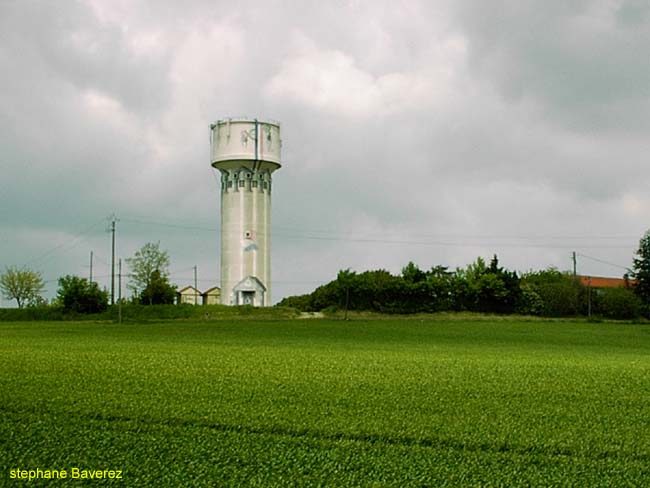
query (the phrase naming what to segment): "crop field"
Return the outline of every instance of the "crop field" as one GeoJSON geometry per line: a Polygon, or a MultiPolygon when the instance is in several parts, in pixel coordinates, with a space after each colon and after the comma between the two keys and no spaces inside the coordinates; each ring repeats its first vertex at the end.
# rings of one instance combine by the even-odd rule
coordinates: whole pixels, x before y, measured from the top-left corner
{"type": "Polygon", "coordinates": [[[89,480],[88,485],[155,486],[510,486],[648,486],[650,475],[650,325],[499,319],[428,318],[372,320],[263,320],[171,322],[119,325],[107,323],[0,323],[0,486],[48,486],[47,480],[20,481],[15,470],[66,470],[68,478],[59,483],[77,485],[70,474],[120,471],[121,479],[89,480]]]}

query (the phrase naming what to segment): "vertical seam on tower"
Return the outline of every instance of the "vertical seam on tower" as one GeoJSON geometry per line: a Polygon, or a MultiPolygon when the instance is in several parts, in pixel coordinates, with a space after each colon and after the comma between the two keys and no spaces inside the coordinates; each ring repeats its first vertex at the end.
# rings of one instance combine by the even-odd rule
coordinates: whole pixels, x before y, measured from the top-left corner
{"type": "MultiPolygon", "coordinates": [[[[256,247],[254,251],[253,268],[253,276],[258,277],[257,268],[257,262],[259,258],[259,246],[257,245],[259,241],[259,231],[257,206],[258,198],[257,194],[251,189],[252,208],[254,227],[254,238],[253,242],[256,247]]],[[[255,178],[255,174],[253,174],[253,178],[255,178]]]]}
{"type": "Polygon", "coordinates": [[[266,287],[265,300],[266,301],[270,286],[267,265],[268,258],[269,252],[269,237],[268,217],[267,219],[268,211],[268,201],[270,197],[270,192],[264,192],[263,203],[264,201],[264,210],[263,214],[264,218],[264,229],[265,243],[263,255],[264,276],[264,280],[263,285],[266,287]]]}
{"type": "Polygon", "coordinates": [[[239,282],[244,278],[244,249],[241,243],[243,237],[244,225],[244,191],[239,192],[240,196],[239,213],[239,251],[239,279],[236,281],[239,282]]]}

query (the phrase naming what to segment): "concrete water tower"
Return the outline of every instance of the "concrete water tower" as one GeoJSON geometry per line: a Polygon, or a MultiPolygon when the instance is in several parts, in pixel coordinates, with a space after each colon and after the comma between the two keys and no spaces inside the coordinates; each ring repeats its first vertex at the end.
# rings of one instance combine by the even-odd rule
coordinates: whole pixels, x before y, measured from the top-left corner
{"type": "Polygon", "coordinates": [[[281,167],[280,160],[281,144],[279,123],[246,118],[227,118],[211,124],[211,165],[221,171],[221,304],[238,305],[271,306],[271,270],[270,247],[272,173],[281,167]]]}

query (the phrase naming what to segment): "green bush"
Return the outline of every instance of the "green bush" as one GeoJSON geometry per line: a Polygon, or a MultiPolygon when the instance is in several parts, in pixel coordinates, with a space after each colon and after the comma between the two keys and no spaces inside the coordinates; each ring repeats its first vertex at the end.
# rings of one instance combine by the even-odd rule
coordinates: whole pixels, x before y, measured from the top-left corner
{"type": "Polygon", "coordinates": [[[596,301],[598,310],[605,318],[618,319],[635,319],[641,317],[642,308],[642,304],[640,300],[633,290],[621,287],[622,288],[614,288],[599,290],[596,301]]]}
{"type": "Polygon", "coordinates": [[[96,282],[90,282],[86,279],[70,275],[58,279],[59,287],[57,296],[58,302],[62,305],[66,312],[70,312],[87,314],[98,313],[107,309],[108,305],[108,292],[101,290],[96,282]]]}
{"type": "Polygon", "coordinates": [[[292,307],[305,312],[307,311],[311,311],[311,294],[306,294],[304,295],[292,296],[284,298],[279,304],[281,306],[292,307]]]}
{"type": "Polygon", "coordinates": [[[547,270],[532,272],[523,276],[521,285],[526,287],[528,299],[534,301],[530,304],[532,313],[550,317],[564,317],[585,314],[586,310],[586,288],[573,276],[553,268],[547,270]]]}
{"type": "Polygon", "coordinates": [[[517,309],[517,313],[525,315],[542,315],[544,310],[544,302],[539,293],[538,293],[533,285],[526,283],[521,283],[521,294],[517,309]]]}

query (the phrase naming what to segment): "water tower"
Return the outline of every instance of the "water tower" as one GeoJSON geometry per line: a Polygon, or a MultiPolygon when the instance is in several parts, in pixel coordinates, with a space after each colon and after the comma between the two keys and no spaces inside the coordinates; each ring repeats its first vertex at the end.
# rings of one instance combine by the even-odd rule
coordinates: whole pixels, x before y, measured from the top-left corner
{"type": "Polygon", "coordinates": [[[280,160],[281,144],[279,123],[247,118],[227,118],[211,124],[211,164],[221,172],[221,303],[229,305],[271,306],[271,270],[270,245],[272,173],[281,167],[280,160]]]}

